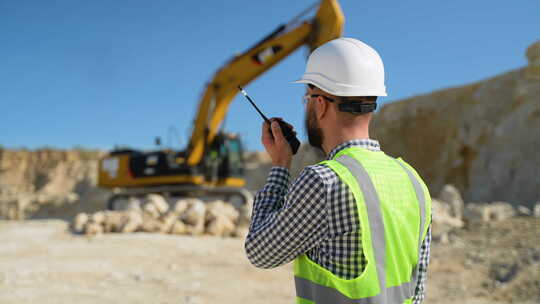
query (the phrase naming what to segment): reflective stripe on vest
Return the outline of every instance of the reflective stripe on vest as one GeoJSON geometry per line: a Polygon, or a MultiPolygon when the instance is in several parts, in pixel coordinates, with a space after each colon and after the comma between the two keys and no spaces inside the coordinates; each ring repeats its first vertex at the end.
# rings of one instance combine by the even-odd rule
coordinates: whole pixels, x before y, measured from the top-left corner
{"type": "MultiPolygon", "coordinates": [[[[369,227],[371,231],[371,237],[379,286],[381,292],[374,296],[357,299],[351,299],[333,288],[321,285],[295,275],[295,281],[297,296],[298,297],[317,303],[360,304],[401,303],[413,297],[418,278],[418,271],[417,266],[413,269],[410,281],[402,284],[398,286],[386,287],[386,270],[385,257],[386,257],[385,230],[383,218],[380,208],[380,201],[372,181],[365,168],[356,160],[350,156],[343,155],[336,159],[336,160],[347,168],[355,178],[363,194],[369,220],[369,227]]],[[[420,226],[418,242],[418,252],[420,252],[422,241],[422,237],[426,222],[426,199],[424,191],[420,182],[407,166],[396,159],[395,160],[405,171],[412,184],[419,203],[420,217],[420,226]]]]}

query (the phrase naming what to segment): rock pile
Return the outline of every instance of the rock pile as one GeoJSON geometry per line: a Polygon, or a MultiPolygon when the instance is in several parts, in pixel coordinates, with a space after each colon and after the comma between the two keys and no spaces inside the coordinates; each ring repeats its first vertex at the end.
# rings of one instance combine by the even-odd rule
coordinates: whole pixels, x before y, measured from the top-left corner
{"type": "Polygon", "coordinates": [[[432,236],[435,241],[439,241],[442,243],[449,243],[451,233],[456,229],[464,228],[463,212],[464,208],[464,202],[458,190],[453,185],[445,185],[440,194],[438,199],[432,198],[432,236]]]}
{"type": "Polygon", "coordinates": [[[199,199],[191,198],[177,198],[167,201],[159,194],[150,194],[141,200],[130,198],[126,205],[126,210],[118,211],[99,211],[92,214],[80,213],[75,217],[72,223],[73,232],[89,235],[94,235],[113,232],[120,233],[142,232],[175,234],[180,235],[201,235],[206,234],[224,237],[232,236],[243,237],[247,234],[249,222],[249,210],[246,206],[238,210],[232,205],[219,200],[206,203],[199,199]]]}
{"type": "Polygon", "coordinates": [[[432,220],[433,224],[432,233],[433,239],[438,242],[447,243],[451,241],[451,237],[458,229],[465,228],[477,222],[483,222],[502,221],[517,216],[531,216],[540,217],[540,202],[537,203],[533,211],[526,207],[521,205],[515,207],[511,204],[506,202],[476,203],[469,203],[465,204],[459,191],[452,185],[445,185],[438,197],[432,199],[432,220]]]}

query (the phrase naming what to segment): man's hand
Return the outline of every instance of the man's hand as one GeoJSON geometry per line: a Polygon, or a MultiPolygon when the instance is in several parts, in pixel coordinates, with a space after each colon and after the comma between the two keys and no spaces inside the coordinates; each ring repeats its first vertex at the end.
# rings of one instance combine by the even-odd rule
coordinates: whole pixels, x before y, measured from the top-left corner
{"type": "MultiPolygon", "coordinates": [[[[270,156],[272,161],[273,166],[278,166],[290,169],[291,162],[292,158],[292,150],[289,144],[283,135],[283,134],[278,122],[275,120],[283,120],[280,118],[272,118],[270,127],[267,122],[264,122],[262,128],[262,142],[266,150],[270,156]]],[[[289,125],[291,128],[293,127],[289,125]]],[[[295,134],[297,133],[293,131],[295,134]]]]}

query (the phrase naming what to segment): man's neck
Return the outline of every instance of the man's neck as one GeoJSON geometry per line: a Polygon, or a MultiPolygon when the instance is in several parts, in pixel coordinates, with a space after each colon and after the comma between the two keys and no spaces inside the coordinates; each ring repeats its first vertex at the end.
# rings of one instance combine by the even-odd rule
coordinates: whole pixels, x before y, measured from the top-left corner
{"type": "Polygon", "coordinates": [[[326,121],[319,121],[319,125],[321,125],[323,134],[323,140],[322,147],[324,152],[328,155],[338,145],[351,140],[358,139],[369,139],[369,125],[371,116],[362,117],[358,117],[358,120],[354,123],[344,123],[340,120],[346,119],[335,114],[331,118],[326,121]]]}
{"type": "Polygon", "coordinates": [[[323,142],[322,148],[326,155],[328,155],[334,148],[343,143],[351,140],[358,139],[369,139],[369,133],[366,129],[366,132],[356,132],[353,134],[340,134],[336,136],[330,137],[327,139],[325,136],[325,142],[323,142]]]}

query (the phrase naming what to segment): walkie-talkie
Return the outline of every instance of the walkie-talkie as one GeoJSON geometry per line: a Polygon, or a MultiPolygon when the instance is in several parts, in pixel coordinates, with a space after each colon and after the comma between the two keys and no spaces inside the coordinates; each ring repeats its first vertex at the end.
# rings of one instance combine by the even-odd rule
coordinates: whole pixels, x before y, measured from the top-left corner
{"type": "MultiPolygon", "coordinates": [[[[298,150],[300,145],[300,141],[298,140],[291,127],[282,120],[275,120],[278,122],[283,134],[285,138],[289,144],[292,150],[292,155],[296,154],[298,150]]],[[[257,111],[265,121],[270,125],[271,121],[262,113],[250,97],[248,96],[246,91],[239,85],[238,88],[251,104],[257,111]]],[[[269,134],[272,134],[271,129],[269,134]]]]}

